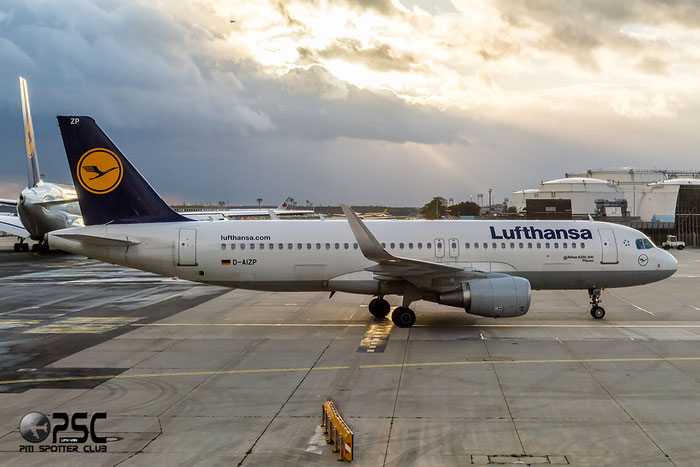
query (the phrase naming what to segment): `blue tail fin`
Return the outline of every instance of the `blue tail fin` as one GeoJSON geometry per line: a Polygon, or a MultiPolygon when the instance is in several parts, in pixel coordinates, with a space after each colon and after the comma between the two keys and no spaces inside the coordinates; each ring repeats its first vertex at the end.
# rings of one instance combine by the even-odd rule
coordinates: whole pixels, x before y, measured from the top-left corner
{"type": "Polygon", "coordinates": [[[85,225],[116,223],[176,222],[190,220],[174,212],[162,199],[100,128],[91,117],[58,116],[57,117],[85,225]]]}
{"type": "Polygon", "coordinates": [[[33,124],[31,114],[26,80],[19,76],[21,98],[25,135],[25,141],[27,161],[28,187],[32,188],[41,182],[41,176],[39,169],[35,146],[33,124]]]}

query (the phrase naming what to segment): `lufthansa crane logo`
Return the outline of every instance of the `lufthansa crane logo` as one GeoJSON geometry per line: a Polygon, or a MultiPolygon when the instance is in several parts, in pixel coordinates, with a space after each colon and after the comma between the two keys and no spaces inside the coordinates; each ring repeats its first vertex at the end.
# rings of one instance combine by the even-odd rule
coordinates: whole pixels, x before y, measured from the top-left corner
{"type": "Polygon", "coordinates": [[[102,148],[97,148],[87,151],[80,159],[77,166],[77,176],[80,183],[87,191],[96,194],[105,194],[110,192],[119,186],[123,176],[123,166],[121,161],[115,153],[109,150],[102,148]]]}
{"type": "Polygon", "coordinates": [[[648,256],[644,254],[643,254],[638,257],[638,264],[641,266],[646,266],[648,263],[648,256]]]}

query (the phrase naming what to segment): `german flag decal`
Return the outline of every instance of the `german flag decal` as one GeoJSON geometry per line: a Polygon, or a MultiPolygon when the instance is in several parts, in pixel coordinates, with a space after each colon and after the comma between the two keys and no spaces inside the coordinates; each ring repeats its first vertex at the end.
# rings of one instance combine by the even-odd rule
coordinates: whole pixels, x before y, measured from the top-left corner
{"type": "Polygon", "coordinates": [[[225,259],[227,260],[223,260],[222,258],[221,263],[221,265],[231,265],[231,260],[225,259]]]}

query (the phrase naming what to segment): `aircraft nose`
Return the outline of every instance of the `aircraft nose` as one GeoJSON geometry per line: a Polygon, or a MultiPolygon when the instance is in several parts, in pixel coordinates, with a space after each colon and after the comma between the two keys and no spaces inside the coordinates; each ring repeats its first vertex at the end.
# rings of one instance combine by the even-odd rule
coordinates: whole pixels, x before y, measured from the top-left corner
{"type": "Polygon", "coordinates": [[[665,271],[669,272],[669,276],[673,275],[677,271],[678,267],[678,261],[673,255],[666,251],[662,251],[663,255],[662,266],[665,271]]]}

